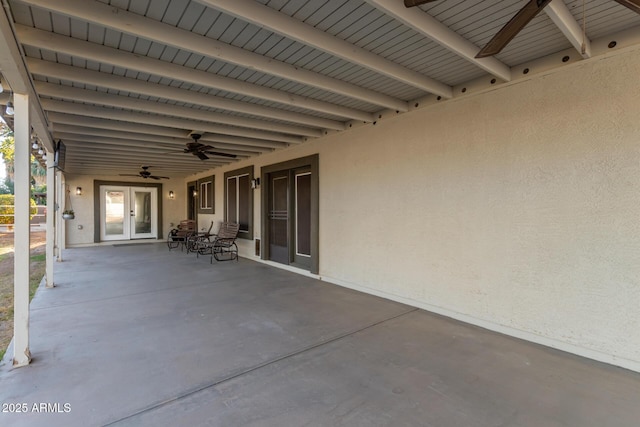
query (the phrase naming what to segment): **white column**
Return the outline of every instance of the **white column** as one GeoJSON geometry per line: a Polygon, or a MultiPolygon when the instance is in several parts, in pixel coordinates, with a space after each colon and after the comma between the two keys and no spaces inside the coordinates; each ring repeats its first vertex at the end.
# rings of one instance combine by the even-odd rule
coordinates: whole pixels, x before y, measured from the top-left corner
{"type": "Polygon", "coordinates": [[[55,203],[55,196],[56,192],[55,181],[56,170],[53,168],[54,164],[54,153],[47,153],[47,191],[46,208],[47,212],[46,219],[46,288],[54,288],[54,279],[53,270],[55,253],[54,255],[55,237],[55,223],[54,219],[56,214],[55,203]]]}
{"type": "Polygon", "coordinates": [[[14,243],[15,250],[14,257],[14,349],[13,366],[25,366],[29,364],[31,359],[29,347],[29,287],[30,265],[30,226],[29,222],[30,210],[30,142],[29,99],[28,95],[14,94],[14,102],[15,114],[14,118],[15,154],[15,213],[14,222],[15,226],[14,243]]]}

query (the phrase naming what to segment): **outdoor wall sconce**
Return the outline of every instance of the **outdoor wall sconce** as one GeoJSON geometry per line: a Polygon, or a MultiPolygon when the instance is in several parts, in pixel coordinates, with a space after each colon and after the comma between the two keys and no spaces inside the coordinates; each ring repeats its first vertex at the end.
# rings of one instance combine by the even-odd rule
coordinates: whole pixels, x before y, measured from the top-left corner
{"type": "Polygon", "coordinates": [[[251,180],[251,188],[253,189],[257,189],[260,185],[260,178],[256,178],[251,180]]]}
{"type": "Polygon", "coordinates": [[[172,201],[175,197],[174,191],[170,190],[172,191],[168,191],[170,192],[168,193],[169,199],[172,199],[172,201]]]}
{"type": "Polygon", "coordinates": [[[79,196],[82,195],[82,189],[81,187],[77,187],[75,193],[75,194],[79,196]]]}
{"type": "Polygon", "coordinates": [[[198,194],[197,191],[194,190],[193,193],[193,197],[197,197],[198,194]]]}

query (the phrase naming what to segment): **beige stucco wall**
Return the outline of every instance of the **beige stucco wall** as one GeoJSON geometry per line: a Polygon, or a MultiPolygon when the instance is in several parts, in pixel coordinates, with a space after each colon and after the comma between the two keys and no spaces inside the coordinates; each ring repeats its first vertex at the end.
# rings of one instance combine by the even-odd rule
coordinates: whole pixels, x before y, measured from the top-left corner
{"type": "MultiPolygon", "coordinates": [[[[71,204],[75,212],[75,219],[63,222],[66,229],[66,243],[68,247],[94,244],[94,180],[103,181],[113,181],[122,182],[134,186],[142,181],[125,177],[108,175],[101,175],[91,176],[66,174],[65,179],[68,187],[71,204]],[[82,187],[82,195],[78,196],[75,192],[76,187],[82,187]]],[[[186,213],[185,200],[185,190],[182,180],[173,179],[160,182],[163,186],[162,191],[158,193],[158,198],[162,200],[162,229],[159,234],[160,238],[165,239],[172,227],[185,217],[186,213]],[[174,191],[175,199],[169,199],[168,194],[170,190],[174,191]]]]}
{"type": "MultiPolygon", "coordinates": [[[[201,227],[223,219],[223,172],[252,164],[258,177],[259,167],[319,152],[320,172],[320,278],[394,299],[516,336],[640,371],[640,130],[640,85],[635,77],[640,67],[639,50],[588,61],[478,95],[469,95],[362,127],[216,170],[216,215],[201,218],[201,227]]],[[[260,237],[260,190],[255,194],[254,236],[260,237]]],[[[253,259],[253,241],[241,241],[242,254],[253,259]]]]}

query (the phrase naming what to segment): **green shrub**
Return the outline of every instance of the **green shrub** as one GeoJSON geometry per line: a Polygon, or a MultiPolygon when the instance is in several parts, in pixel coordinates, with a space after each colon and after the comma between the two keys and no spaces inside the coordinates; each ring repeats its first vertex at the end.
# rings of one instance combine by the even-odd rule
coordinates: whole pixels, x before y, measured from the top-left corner
{"type": "MultiPolygon", "coordinates": [[[[14,224],[14,209],[15,195],[0,195],[0,224],[14,224]]],[[[30,220],[37,214],[37,209],[36,204],[34,199],[30,199],[30,203],[31,207],[30,212],[30,220]]]]}

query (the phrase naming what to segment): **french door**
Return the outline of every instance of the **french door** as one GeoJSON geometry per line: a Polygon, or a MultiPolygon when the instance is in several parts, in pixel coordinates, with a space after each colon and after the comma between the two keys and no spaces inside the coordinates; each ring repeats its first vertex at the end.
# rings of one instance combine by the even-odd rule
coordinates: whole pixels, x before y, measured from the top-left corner
{"type": "Polygon", "coordinates": [[[100,229],[101,240],[107,241],[114,240],[126,240],[152,238],[157,238],[157,227],[158,219],[157,208],[158,204],[157,197],[157,188],[151,187],[107,186],[100,186],[101,231],[100,229]]]}
{"type": "Polygon", "coordinates": [[[311,171],[307,168],[302,169],[294,169],[270,174],[269,182],[269,252],[271,260],[282,263],[298,265],[304,268],[310,268],[311,252],[311,171]]]}
{"type": "Polygon", "coordinates": [[[290,265],[307,270],[314,274],[319,273],[319,155],[312,155],[262,167],[261,172],[262,189],[261,194],[261,225],[262,251],[260,255],[262,259],[290,265]]]}

